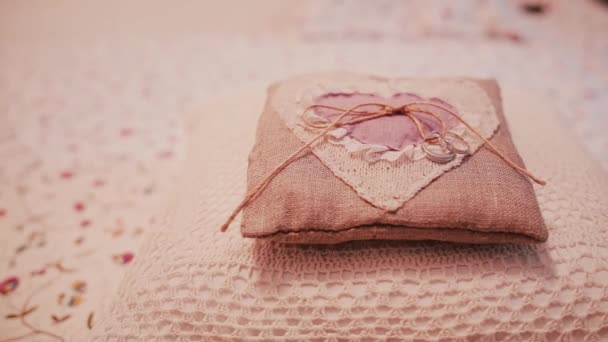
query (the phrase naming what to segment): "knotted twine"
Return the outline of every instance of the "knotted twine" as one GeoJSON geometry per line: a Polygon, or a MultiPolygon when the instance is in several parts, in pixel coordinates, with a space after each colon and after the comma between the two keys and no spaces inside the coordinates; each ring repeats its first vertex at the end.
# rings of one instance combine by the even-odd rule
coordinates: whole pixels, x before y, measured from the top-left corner
{"type": "Polygon", "coordinates": [[[260,195],[276,175],[295,160],[299,155],[331,130],[343,126],[392,115],[404,115],[412,121],[423,140],[430,143],[434,143],[433,138],[428,138],[423,130],[420,120],[414,113],[422,113],[431,116],[441,124],[441,137],[445,136],[447,129],[445,121],[435,113],[415,107],[419,105],[428,105],[445,111],[456,118],[469,130],[482,140],[484,145],[511,167],[539,185],[545,185],[546,182],[536,177],[524,168],[518,165],[502,153],[487,139],[483,137],[481,133],[465,121],[461,116],[450,109],[435,103],[424,101],[415,101],[396,107],[376,102],[359,104],[347,109],[325,105],[315,104],[309,106],[300,114],[304,119],[305,124],[314,129],[321,129],[318,135],[305,144],[282,162],[248,193],[221,227],[221,231],[225,232],[236,217],[245,207],[260,195]],[[322,108],[343,111],[331,123],[312,123],[306,120],[306,112],[316,108],[322,108]],[[356,110],[365,106],[377,106],[379,110],[372,112],[356,110]],[[354,115],[358,117],[342,121],[347,115],[354,115]]]}

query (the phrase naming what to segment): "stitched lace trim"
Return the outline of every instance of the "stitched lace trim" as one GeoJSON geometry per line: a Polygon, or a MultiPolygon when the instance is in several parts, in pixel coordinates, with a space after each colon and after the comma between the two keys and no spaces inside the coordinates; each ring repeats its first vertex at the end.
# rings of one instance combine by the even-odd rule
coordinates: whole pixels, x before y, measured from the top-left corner
{"type": "MultiPolygon", "coordinates": [[[[394,150],[387,146],[378,144],[366,143],[359,140],[349,135],[347,128],[340,127],[327,132],[328,142],[344,146],[348,152],[355,153],[361,153],[364,159],[370,162],[375,162],[379,160],[385,160],[391,162],[404,158],[415,161],[425,158],[425,155],[420,144],[414,143],[410,144],[399,150],[394,150]]],[[[318,124],[326,124],[331,121],[317,114],[311,110],[304,113],[307,122],[318,124]]],[[[461,136],[465,133],[466,129],[462,123],[459,123],[450,129],[451,132],[461,136]]],[[[299,125],[307,129],[307,127],[302,121],[299,125]]],[[[475,116],[476,124],[479,118],[475,116]]]]}

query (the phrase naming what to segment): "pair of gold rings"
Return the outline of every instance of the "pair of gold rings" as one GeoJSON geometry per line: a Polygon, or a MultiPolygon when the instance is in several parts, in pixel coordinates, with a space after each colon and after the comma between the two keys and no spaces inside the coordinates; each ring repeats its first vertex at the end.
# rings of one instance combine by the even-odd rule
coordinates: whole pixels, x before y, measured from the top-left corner
{"type": "Polygon", "coordinates": [[[466,155],[470,154],[470,148],[467,142],[463,138],[456,134],[451,132],[447,132],[444,134],[435,133],[430,137],[424,139],[421,145],[422,148],[425,153],[427,159],[437,163],[446,163],[451,161],[459,154],[466,155]]]}

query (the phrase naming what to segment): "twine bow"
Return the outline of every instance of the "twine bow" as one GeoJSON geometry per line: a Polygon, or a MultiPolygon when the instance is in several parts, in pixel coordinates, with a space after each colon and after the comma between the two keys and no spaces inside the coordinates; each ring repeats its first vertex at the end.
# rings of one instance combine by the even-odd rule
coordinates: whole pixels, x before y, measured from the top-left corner
{"type": "Polygon", "coordinates": [[[245,207],[259,196],[269,184],[273,178],[292,162],[304,151],[308,149],[312,144],[327,134],[331,130],[342,126],[354,124],[386,116],[397,115],[404,115],[412,121],[423,140],[422,147],[428,159],[434,162],[441,163],[449,162],[458,154],[468,154],[468,145],[458,136],[448,131],[445,121],[436,113],[416,107],[422,105],[434,107],[445,111],[454,117],[484,142],[485,146],[502,159],[511,167],[536,183],[544,186],[546,182],[536,177],[524,168],[518,165],[498,150],[495,145],[481,135],[482,134],[470,125],[459,115],[450,109],[432,102],[422,101],[415,101],[396,107],[376,102],[359,104],[347,109],[325,105],[315,104],[308,106],[300,116],[304,118],[304,123],[312,128],[320,130],[320,133],[287,158],[249,192],[221,227],[221,231],[225,232],[236,217],[245,207]],[[322,108],[343,111],[333,121],[325,123],[312,123],[306,119],[306,112],[316,108],[322,108]],[[414,113],[420,113],[431,116],[439,122],[441,126],[440,132],[429,136],[424,132],[421,121],[414,113]],[[361,111],[357,109],[366,106],[378,107],[378,111],[361,111]],[[439,146],[441,153],[434,152],[429,148],[434,145],[439,146]],[[456,141],[466,144],[466,148],[459,148],[455,146],[456,141]],[[347,115],[356,116],[348,120],[343,120],[347,115]]]}

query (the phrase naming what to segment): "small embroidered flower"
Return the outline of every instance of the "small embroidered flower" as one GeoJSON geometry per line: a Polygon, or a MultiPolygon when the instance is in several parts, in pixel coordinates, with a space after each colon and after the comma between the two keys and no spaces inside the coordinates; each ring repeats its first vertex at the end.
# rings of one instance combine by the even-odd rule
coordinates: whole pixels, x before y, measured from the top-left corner
{"type": "Polygon", "coordinates": [[[6,216],[7,214],[7,213],[6,209],[0,208],[0,218],[6,216]]]}
{"type": "Polygon", "coordinates": [[[17,288],[19,284],[19,279],[16,277],[9,277],[0,283],[0,294],[4,295],[8,295],[9,293],[14,292],[17,288]]]}
{"type": "Polygon", "coordinates": [[[82,293],[86,292],[86,288],[87,284],[86,282],[81,280],[77,280],[72,283],[72,289],[77,292],[80,293],[82,293]]]}
{"type": "Polygon", "coordinates": [[[66,170],[67,171],[63,171],[60,173],[60,177],[64,179],[71,179],[74,175],[74,173],[70,171],[66,170]]]}
{"type": "Polygon", "coordinates": [[[82,296],[78,295],[75,295],[71,297],[67,304],[70,308],[71,307],[77,306],[84,302],[84,298],[82,296]]]}
{"type": "Polygon", "coordinates": [[[113,255],[113,259],[116,263],[121,264],[126,264],[130,263],[133,259],[134,258],[134,254],[130,252],[125,252],[127,253],[113,255]]]}
{"type": "Polygon", "coordinates": [[[73,207],[75,211],[80,212],[84,211],[85,207],[84,203],[80,202],[76,202],[73,207]]]}
{"type": "Polygon", "coordinates": [[[124,231],[124,229],[122,228],[117,228],[113,230],[112,230],[111,234],[112,238],[117,238],[123,235],[124,231]]]}

